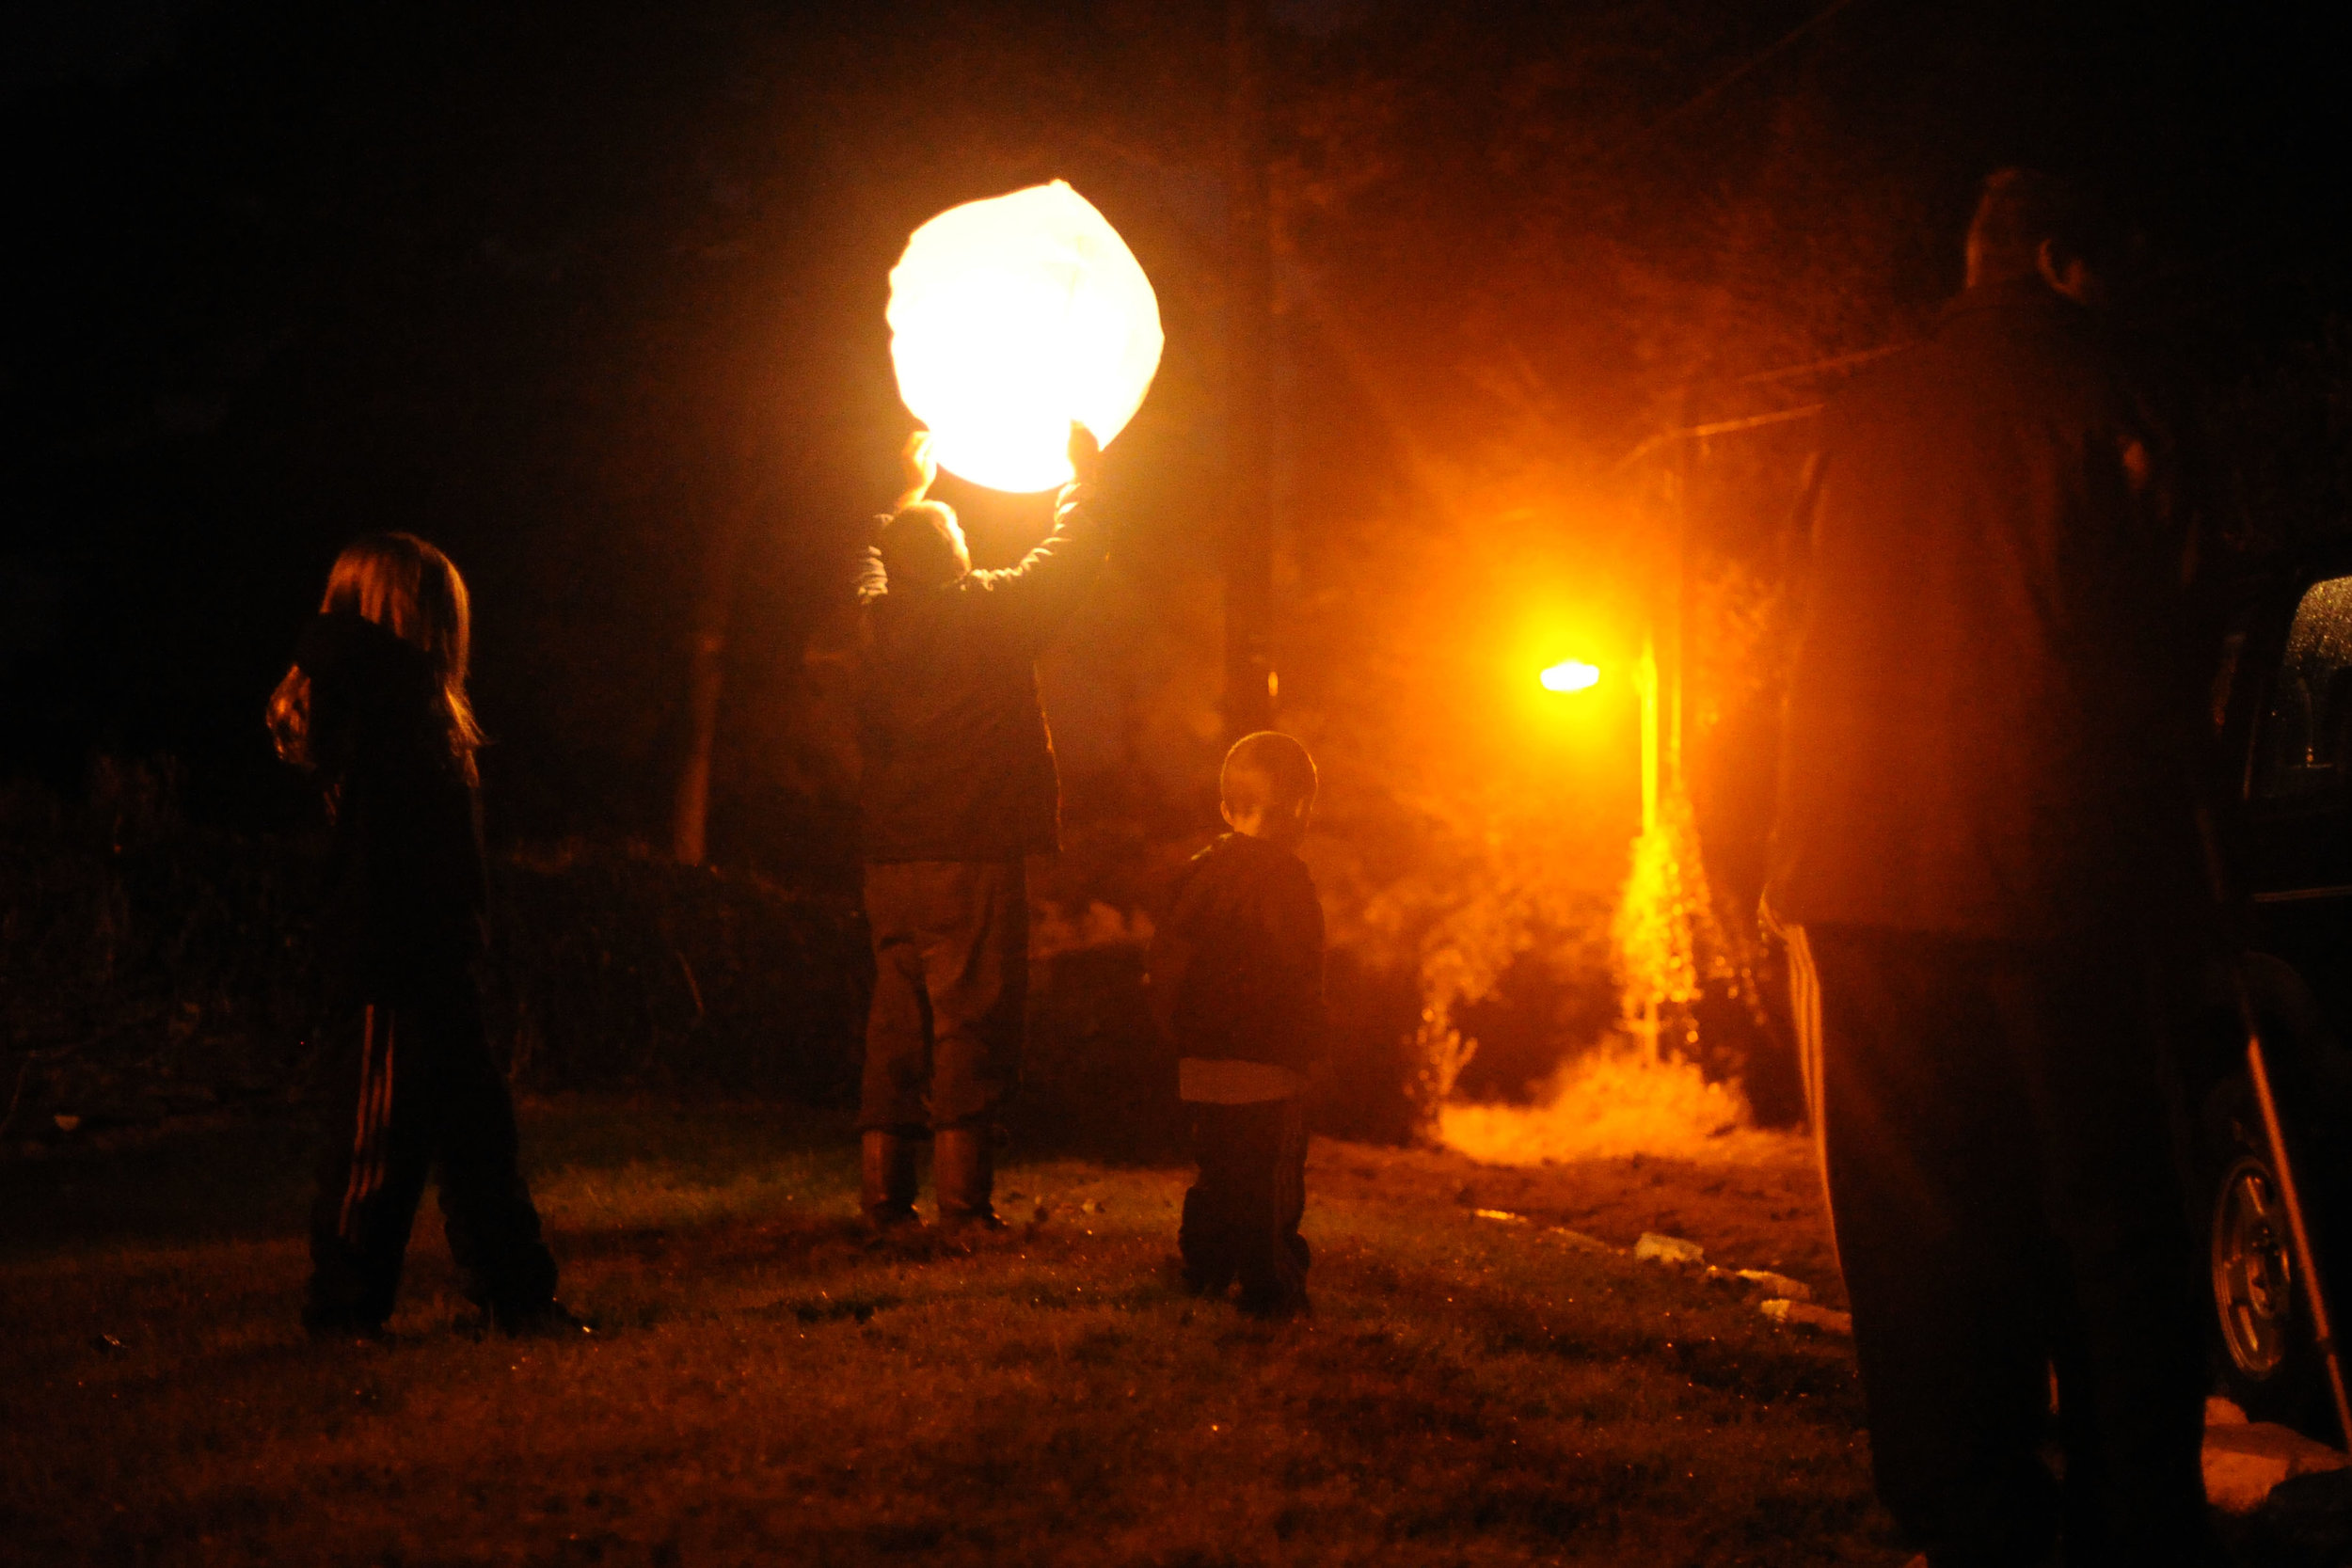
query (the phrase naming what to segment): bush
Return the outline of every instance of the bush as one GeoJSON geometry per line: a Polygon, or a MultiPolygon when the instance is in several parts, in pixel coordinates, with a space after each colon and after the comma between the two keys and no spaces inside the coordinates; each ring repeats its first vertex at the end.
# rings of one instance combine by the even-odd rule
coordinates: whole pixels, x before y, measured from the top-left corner
{"type": "MultiPolygon", "coordinates": [[[[309,959],[317,848],[314,835],[243,833],[188,823],[177,807],[177,771],[169,762],[129,765],[100,758],[77,805],[24,784],[0,792],[0,953],[9,983],[0,992],[9,1132],[42,1132],[60,1115],[94,1123],[151,1121],[167,1113],[240,1100],[299,1098],[310,1076],[315,986],[309,959]]],[[[753,1093],[839,1103],[851,1094],[870,972],[862,917],[852,903],[798,894],[755,877],[684,867],[634,853],[577,847],[500,859],[491,865],[492,947],[485,978],[494,1046],[510,1053],[515,1079],[529,1088],[634,1087],[753,1093]]]]}
{"type": "Polygon", "coordinates": [[[786,889],[754,875],[687,866],[644,855],[573,846],[558,853],[507,858],[492,868],[493,945],[487,984],[494,1033],[511,1043],[514,1077],[532,1088],[635,1087],[782,1096],[819,1103],[843,1103],[854,1095],[859,1040],[873,973],[862,914],[853,904],[786,889]]]}
{"type": "MultiPolygon", "coordinates": [[[[0,990],[0,1112],[15,1104],[0,1132],[12,1140],[57,1135],[59,1116],[91,1126],[143,1123],[223,1103],[302,1099],[316,1070],[310,939],[318,835],[240,832],[190,823],[178,808],[175,767],[99,760],[78,804],[25,784],[0,793],[0,958],[9,983],[0,990]]],[[[678,865],[639,850],[575,844],[501,856],[490,865],[492,941],[484,980],[492,1038],[518,1085],[535,1090],[628,1089],[853,1103],[873,967],[862,911],[847,893],[798,890],[749,872],[678,865]]],[[[1144,905],[1193,846],[1190,841],[1117,853],[1077,853],[1040,872],[1026,1058],[1009,1119],[1020,1136],[1120,1158],[1167,1159],[1182,1148],[1173,1053],[1151,1027],[1141,990],[1149,915],[1055,895],[1096,888],[1144,905]]],[[[1341,945],[1331,955],[1332,1067],[1313,1097],[1317,1130],[1360,1139],[1406,1142],[1426,1120],[1428,1091],[1412,1040],[1422,1004],[1417,974],[1341,945]]]]}

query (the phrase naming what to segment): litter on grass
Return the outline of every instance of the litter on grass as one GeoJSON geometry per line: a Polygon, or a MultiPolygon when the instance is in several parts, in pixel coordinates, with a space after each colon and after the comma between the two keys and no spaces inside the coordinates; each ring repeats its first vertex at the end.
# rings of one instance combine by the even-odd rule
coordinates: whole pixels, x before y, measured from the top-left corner
{"type": "Polygon", "coordinates": [[[1741,1269],[1731,1271],[1733,1277],[1760,1288],[1768,1297],[1783,1298],[1797,1302],[1810,1302],[1813,1291],[1805,1283],[1784,1275],[1766,1270],[1741,1269]]]}
{"type": "Polygon", "coordinates": [[[1852,1334],[1851,1317],[1849,1313],[1824,1308],[1806,1302],[1779,1298],[1762,1301],[1757,1308],[1767,1317],[1784,1324],[1804,1326],[1847,1337],[1852,1334]]]}
{"type": "Polygon", "coordinates": [[[1702,1246],[1686,1239],[1655,1233],[1644,1233],[1637,1241],[1632,1253],[1636,1259],[1672,1264],[1698,1265],[1704,1263],[1705,1254],[1702,1246]]]}

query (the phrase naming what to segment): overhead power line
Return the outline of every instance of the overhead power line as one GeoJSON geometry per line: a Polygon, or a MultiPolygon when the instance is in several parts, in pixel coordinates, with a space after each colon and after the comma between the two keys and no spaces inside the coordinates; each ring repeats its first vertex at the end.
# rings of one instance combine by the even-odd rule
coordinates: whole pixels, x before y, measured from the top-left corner
{"type": "Polygon", "coordinates": [[[1702,108],[1757,69],[1858,1],[1832,0],[1830,4],[1756,55],[1751,56],[1692,97],[1640,130],[1603,157],[1602,162],[1609,163],[1646,142],[1669,125],[1702,108]]]}
{"type": "Polygon", "coordinates": [[[1633,448],[1613,466],[1613,472],[1621,471],[1650,452],[1669,444],[1689,439],[1702,439],[1808,418],[1820,413],[1826,404],[1816,403],[1741,418],[1692,425],[1658,433],[1633,448]]]}

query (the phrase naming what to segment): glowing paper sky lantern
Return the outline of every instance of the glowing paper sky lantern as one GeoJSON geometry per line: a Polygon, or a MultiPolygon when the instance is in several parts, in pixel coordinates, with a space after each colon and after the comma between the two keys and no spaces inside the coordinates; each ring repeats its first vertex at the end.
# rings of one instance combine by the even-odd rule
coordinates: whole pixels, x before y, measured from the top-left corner
{"type": "Polygon", "coordinates": [[[1156,370],[1164,342],[1153,289],[1132,253],[1100,212],[1058,181],[948,209],[915,230],[891,276],[892,355],[902,401],[934,435],[934,451],[942,466],[978,484],[1017,493],[1050,488],[1071,478],[1065,449],[1070,420],[1082,420],[1106,447],[1139,408],[1156,370]]]}

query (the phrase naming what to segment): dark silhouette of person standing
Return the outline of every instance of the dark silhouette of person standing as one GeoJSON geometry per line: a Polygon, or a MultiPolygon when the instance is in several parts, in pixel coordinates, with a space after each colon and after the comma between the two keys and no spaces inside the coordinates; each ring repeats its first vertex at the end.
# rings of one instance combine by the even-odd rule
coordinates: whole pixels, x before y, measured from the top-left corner
{"type": "Polygon", "coordinates": [[[1068,448],[1075,478],[1058,496],[1053,531],[1011,569],[975,571],[954,510],[926,497],[937,472],[926,433],[916,432],[906,448],[909,486],[866,555],[857,590],[867,633],[860,716],[865,766],[860,786],[866,907],[878,973],[868,1018],[861,1097],[862,1209],[879,1229],[914,1222],[917,1139],[930,1132],[940,1220],[953,1228],[993,1227],[992,1141],[1001,1104],[1017,1075],[1026,998],[1028,921],[1025,857],[1058,848],[1058,783],[1034,662],[1105,561],[1105,530],[1089,499],[1102,457],[1092,436],[1073,423],[1068,448]]]}
{"type": "Polygon", "coordinates": [[[282,756],[315,775],[334,825],[319,927],[319,960],[327,983],[321,1028],[331,1073],[328,1119],[310,1227],[313,1266],[302,1320],[314,1337],[385,1338],[415,1214],[429,1176],[437,1168],[449,1248],[485,1322],[513,1336],[578,1337],[586,1327],[555,1301],[556,1267],[518,1164],[518,1134],[511,1092],[491,1053],[483,1015],[479,970],[485,944],[485,887],[475,751],[482,739],[467,694],[470,607],[464,580],[442,551],[412,534],[393,532],[358,539],[336,559],[321,606],[269,704],[268,721],[282,756]]]}
{"type": "Polygon", "coordinates": [[[1769,910],[1788,931],[1817,1133],[1851,1307],[1879,1495],[1933,1567],[2047,1562],[2062,1540],[2067,1563],[2218,1563],[2199,1468],[2203,1370],[2195,1275],[2161,1079],[2157,962],[2194,923],[2198,884],[2192,797],[2197,654],[2186,590],[2191,540],[2168,499],[2166,443],[2094,312],[2102,294],[2085,208],[2060,181],[2010,169],[1987,181],[1967,238],[1967,283],[1926,341],[1871,367],[1826,409],[1809,497],[1811,545],[1804,627],[1788,695],[1769,910]],[[2063,1482],[2042,1463],[2056,1368],[2063,1482]]]}

